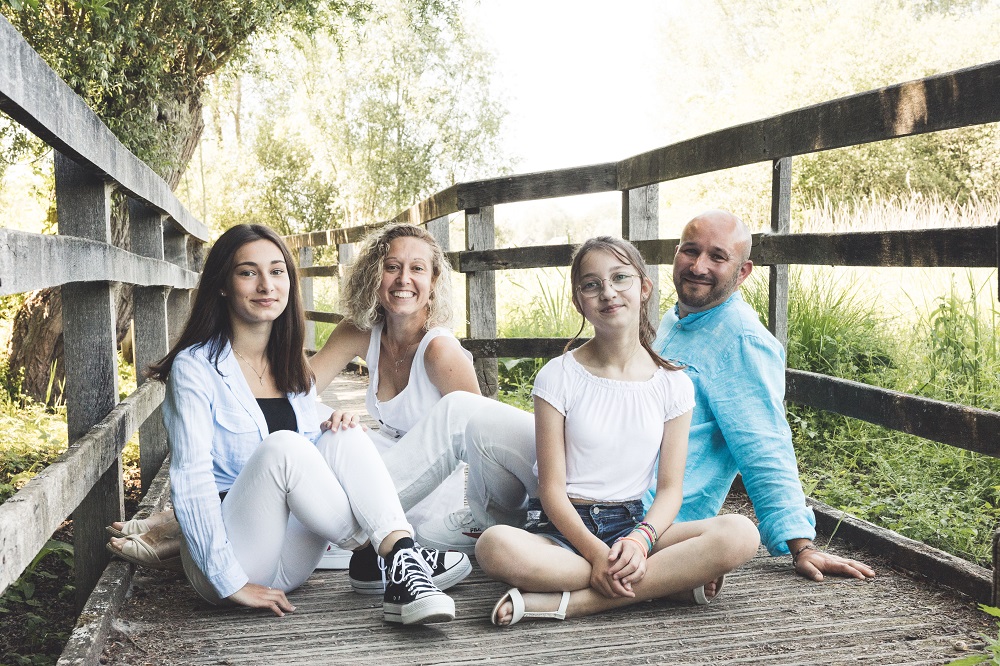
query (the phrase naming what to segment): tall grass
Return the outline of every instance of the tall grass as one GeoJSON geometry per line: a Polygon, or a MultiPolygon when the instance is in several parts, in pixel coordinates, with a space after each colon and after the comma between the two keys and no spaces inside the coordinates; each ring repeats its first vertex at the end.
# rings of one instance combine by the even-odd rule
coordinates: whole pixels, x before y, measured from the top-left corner
{"type": "Polygon", "coordinates": [[[1000,200],[984,201],[975,196],[963,203],[913,191],[910,196],[873,196],[848,202],[833,202],[828,198],[812,202],[794,215],[792,221],[792,232],[845,231],[880,231],[884,230],[946,228],[995,225],[1000,217],[1000,200]]]}
{"type": "MultiPolygon", "coordinates": [[[[500,337],[571,337],[579,331],[582,317],[572,305],[568,269],[554,269],[539,269],[522,273],[523,279],[518,280],[506,278],[505,312],[499,313],[498,319],[502,324],[500,337]]],[[[544,363],[544,359],[526,358],[501,358],[499,362],[499,397],[502,401],[528,411],[533,410],[531,390],[535,376],[544,363]]],[[[588,323],[581,334],[584,338],[592,336],[592,328],[588,323]]]]}
{"type": "MultiPolygon", "coordinates": [[[[991,534],[1000,520],[1000,460],[925,440],[838,415],[790,404],[788,412],[805,492],[857,516],[984,565],[990,565],[991,534]]],[[[790,281],[788,367],[838,376],[954,402],[996,409],[1000,404],[1000,334],[997,308],[983,309],[981,293],[993,279],[978,285],[969,276],[967,292],[955,287],[929,304],[912,323],[900,327],[894,317],[885,315],[855,287],[832,280],[804,280],[802,274],[794,271],[790,281]]],[[[745,287],[745,296],[761,315],[766,312],[766,287],[759,281],[745,287]]]]}

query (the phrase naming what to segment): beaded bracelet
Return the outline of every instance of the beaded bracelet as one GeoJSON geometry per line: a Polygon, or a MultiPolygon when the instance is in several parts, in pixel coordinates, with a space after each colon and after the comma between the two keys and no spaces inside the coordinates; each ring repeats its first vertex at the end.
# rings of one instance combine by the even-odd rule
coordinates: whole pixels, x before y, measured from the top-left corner
{"type": "Polygon", "coordinates": [[[641,524],[637,524],[633,529],[633,531],[644,533],[652,542],[655,538],[652,532],[646,526],[641,524]]]}
{"type": "Polygon", "coordinates": [[[797,561],[799,556],[804,552],[808,550],[819,550],[815,545],[811,544],[806,544],[800,548],[793,554],[792,558],[793,566],[797,565],[797,561]]]}
{"type": "Polygon", "coordinates": [[[659,537],[658,533],[654,526],[650,523],[646,521],[643,521],[639,523],[638,522],[637,527],[643,527],[648,529],[653,542],[657,541],[659,537]]]}

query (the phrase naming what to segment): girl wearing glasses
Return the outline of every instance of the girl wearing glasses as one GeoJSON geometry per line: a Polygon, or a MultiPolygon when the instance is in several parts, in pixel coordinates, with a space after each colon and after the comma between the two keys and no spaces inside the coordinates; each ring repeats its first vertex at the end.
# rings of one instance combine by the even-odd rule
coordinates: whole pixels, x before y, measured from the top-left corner
{"type": "Polygon", "coordinates": [[[548,363],[539,373],[533,386],[539,498],[530,500],[525,530],[502,525],[485,530],[476,547],[476,558],[487,574],[512,586],[497,603],[491,616],[494,624],[507,627],[524,619],[560,619],[587,615],[645,600],[666,597],[706,604],[721,591],[725,573],[749,560],[757,551],[759,535],[751,520],[735,514],[686,523],[672,523],[681,505],[688,432],[694,400],[693,384],[680,368],[660,358],[650,347],[655,332],[646,308],[653,286],[640,254],[630,243],[609,236],[587,240],[576,252],[571,269],[574,306],[594,327],[594,338],[548,363]],[[658,493],[645,516],[641,496],[654,482],[658,493]]]}

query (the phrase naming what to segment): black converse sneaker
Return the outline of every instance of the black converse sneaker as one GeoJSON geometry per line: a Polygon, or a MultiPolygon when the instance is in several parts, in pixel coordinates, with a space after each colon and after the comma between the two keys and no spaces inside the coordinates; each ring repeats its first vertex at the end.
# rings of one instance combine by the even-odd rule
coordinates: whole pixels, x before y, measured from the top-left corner
{"type": "MultiPolygon", "coordinates": [[[[418,545],[413,548],[427,563],[430,568],[432,581],[440,590],[445,590],[464,580],[472,571],[471,561],[467,555],[456,552],[443,552],[425,548],[418,545]]],[[[379,565],[379,559],[373,547],[369,545],[363,549],[355,552],[350,560],[349,577],[352,589],[359,594],[373,595],[382,594],[385,589],[385,577],[379,565]]]]}
{"type": "Polygon", "coordinates": [[[449,621],[455,618],[455,608],[454,601],[435,586],[431,579],[431,570],[427,562],[412,546],[412,540],[406,538],[399,541],[410,543],[397,544],[392,553],[383,602],[384,616],[385,621],[400,623],[406,625],[449,621]]]}

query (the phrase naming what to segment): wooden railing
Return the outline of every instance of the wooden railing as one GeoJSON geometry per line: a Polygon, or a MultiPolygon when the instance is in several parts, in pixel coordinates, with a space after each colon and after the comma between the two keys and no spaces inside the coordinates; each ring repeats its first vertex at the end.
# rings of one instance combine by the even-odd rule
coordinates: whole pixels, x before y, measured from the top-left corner
{"type": "MultiPolygon", "coordinates": [[[[183,208],[160,178],[122,146],[78,97],[61,82],[7,22],[0,17],[0,108],[54,148],[59,236],[50,236],[0,229],[0,295],[50,287],[63,288],[68,433],[70,446],[66,453],[0,507],[0,591],[12,584],[67,515],[73,514],[79,595],[85,598],[106,561],[104,525],[122,516],[121,450],[130,436],[139,429],[143,481],[148,483],[166,455],[165,437],[157,411],[164,392],[158,383],[141,381],[138,390],[118,406],[113,282],[134,284],[137,368],[162,356],[186,315],[189,291],[195,286],[206,229],[183,208]],[[127,195],[132,253],[112,246],[109,233],[110,197],[115,189],[127,195]]],[[[752,259],[770,270],[769,327],[782,342],[787,336],[788,264],[887,266],[998,266],[1000,227],[829,234],[789,234],[792,156],[805,153],[1000,120],[1000,64],[996,62],[844,98],[694,138],[618,162],[457,184],[406,210],[395,219],[426,225],[448,252],[453,265],[466,279],[468,325],[465,346],[473,352],[484,393],[496,394],[498,357],[551,357],[560,353],[565,340],[497,338],[495,270],[569,265],[572,245],[496,249],[493,210],[500,204],[609,191],[622,192],[622,236],[633,241],[653,267],[671,263],[677,240],[658,238],[658,184],[678,178],[764,161],[773,163],[771,233],[756,236],[752,259]],[[464,214],[466,247],[452,252],[448,240],[449,215],[464,214]]],[[[894,392],[822,375],[788,369],[788,399],[988,455],[1000,456],[1000,414],[894,392]]],[[[336,275],[338,266],[311,266],[311,248],[334,244],[342,262],[371,226],[288,237],[290,245],[301,252],[304,278],[336,275]]],[[[339,322],[339,314],[309,311],[310,321],[339,322]]]]}
{"type": "MultiPolygon", "coordinates": [[[[426,225],[448,252],[448,217],[464,212],[466,248],[448,254],[455,269],[466,276],[468,322],[464,346],[474,354],[483,393],[497,393],[497,357],[551,357],[561,353],[566,339],[497,338],[494,271],[570,265],[571,244],[495,249],[493,227],[494,205],[609,191],[621,191],[622,237],[632,240],[655,271],[656,265],[671,264],[678,239],[658,239],[658,183],[764,161],[773,165],[770,233],[754,235],[752,261],[769,267],[769,328],[783,344],[787,341],[788,265],[797,264],[844,266],[997,267],[1000,250],[1000,226],[971,228],[835,233],[789,233],[792,159],[795,155],[930,132],[1000,121],[1000,61],[838,99],[708,134],[613,163],[456,184],[399,214],[394,220],[426,225]]],[[[918,397],[842,379],[788,369],[786,399],[827,410],[975,452],[1000,457],[1000,413],[918,397]]],[[[288,237],[289,243],[307,255],[314,246],[337,245],[341,264],[351,255],[350,245],[364,236],[371,226],[288,237]]],[[[963,582],[960,576],[948,582],[985,601],[981,581],[963,582]]],[[[337,265],[305,268],[306,277],[337,275],[337,265]]],[[[313,321],[337,322],[341,315],[311,311],[306,315],[313,321]]],[[[994,573],[1000,546],[994,535],[994,573]]],[[[992,596],[995,604],[998,585],[995,577],[992,596]]],[[[653,308],[659,301],[656,294],[650,301],[653,308]]],[[[927,558],[918,561],[935,568],[927,558]]]]}
{"type": "Polygon", "coordinates": [[[0,109],[54,149],[58,235],[42,235],[0,228],[0,296],[49,287],[61,287],[63,306],[65,389],[69,445],[67,451],[0,506],[0,593],[14,582],[64,520],[72,513],[77,594],[81,607],[108,563],[104,526],[123,517],[121,450],[138,428],[142,482],[145,489],[165,459],[167,448],[159,407],[163,397],[163,384],[147,381],[137,371],[138,389],[119,404],[114,283],[133,284],[136,368],[142,368],[165,355],[187,313],[189,293],[196,285],[207,228],[187,212],[160,177],[123,146],[88,107],[39,57],[8,22],[0,16],[0,109]],[[116,190],[127,197],[131,253],[111,245],[111,197],[116,190]]]}

